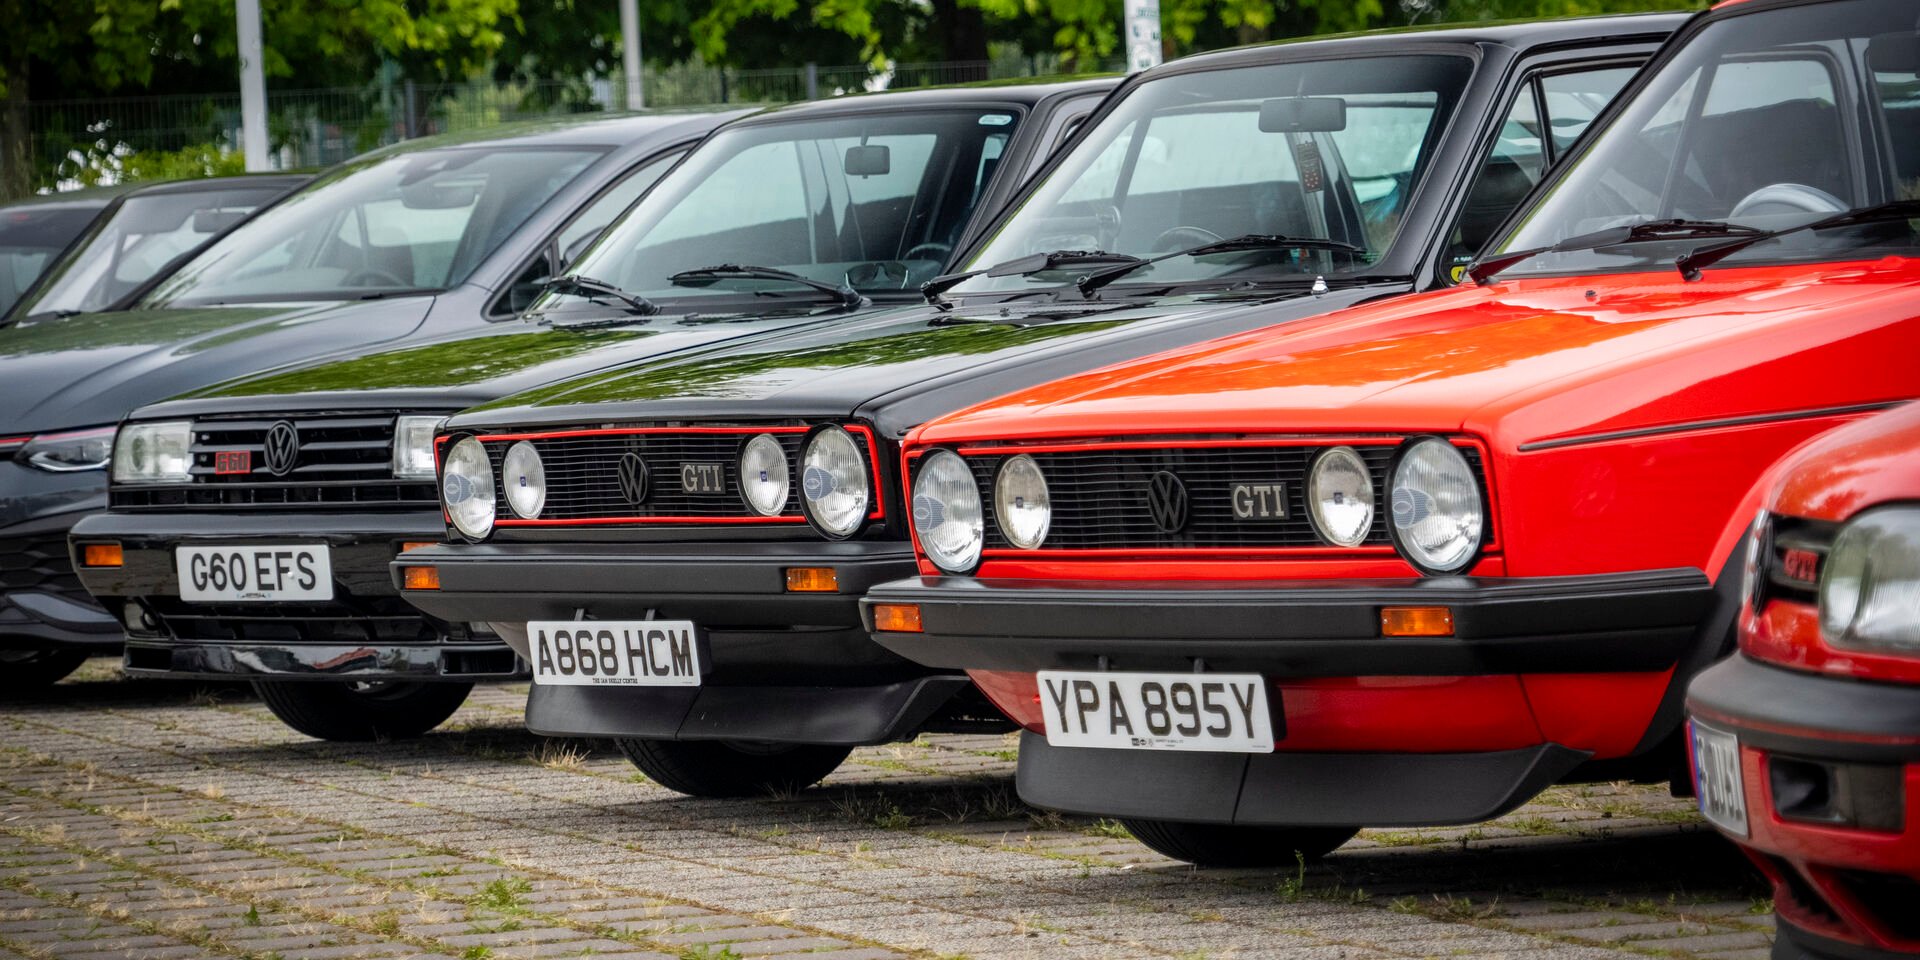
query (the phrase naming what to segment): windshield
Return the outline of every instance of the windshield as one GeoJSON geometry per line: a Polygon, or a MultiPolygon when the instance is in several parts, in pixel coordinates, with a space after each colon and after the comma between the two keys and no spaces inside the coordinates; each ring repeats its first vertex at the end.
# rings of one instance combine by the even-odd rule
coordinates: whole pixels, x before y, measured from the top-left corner
{"type": "Polygon", "coordinates": [[[438,290],[460,283],[528,217],[603,153],[593,148],[492,148],[418,150],[356,162],[304,189],[231,232],[164,280],[144,304],[157,307],[234,302],[353,299],[395,291],[438,290]]]}
{"type": "Polygon", "coordinates": [[[255,208],[283,191],[283,186],[237,185],[227,189],[139,196],[127,198],[109,220],[61,265],[58,273],[48,278],[40,293],[22,309],[26,316],[98,311],[122,298],[168,263],[244,219],[255,208]]]}
{"type": "MultiPolygon", "coordinates": [[[[1647,83],[1498,248],[1502,253],[1548,247],[1604,231],[1617,231],[1606,246],[1544,253],[1510,268],[1503,275],[1672,269],[1677,255],[1730,236],[1792,227],[1872,204],[1920,197],[1920,39],[1913,0],[1847,0],[1734,15],[1704,27],[1647,83]],[[1629,234],[1624,228],[1673,220],[1730,225],[1716,241],[1698,224],[1629,234]]],[[[1801,232],[1759,242],[1727,258],[1728,263],[1877,257],[1892,252],[1910,256],[1915,235],[1907,220],[1893,220],[1801,232]]]]}
{"type": "MultiPolygon", "coordinates": [[[[1162,284],[1228,277],[1252,280],[1365,272],[1392,246],[1411,197],[1473,67],[1463,56],[1425,55],[1285,63],[1168,76],[1138,86],[1086,135],[968,265],[974,270],[1026,256],[1059,251],[1096,251],[1144,258],[1227,238],[1268,235],[1336,242],[1357,250],[1272,247],[1173,258],[1135,271],[1125,282],[1162,284]]],[[[1084,264],[1020,276],[978,277],[954,289],[962,293],[1056,285],[1065,273],[1085,273],[1084,264]]]]}
{"type": "MultiPolygon", "coordinates": [[[[738,297],[756,295],[815,297],[821,295],[787,280],[747,277],[678,277],[682,273],[721,265],[769,267],[832,285],[845,284],[862,293],[911,292],[944,269],[1008,149],[1020,116],[1010,109],[877,112],[865,116],[740,125],[721,130],[689,155],[568,271],[649,299],[738,297]]],[[[582,293],[556,291],[536,305],[536,310],[581,303],[582,293]]]]}
{"type": "Polygon", "coordinates": [[[59,253],[83,231],[98,213],[99,207],[58,207],[46,208],[27,206],[14,209],[0,209],[0,315],[4,315],[19,299],[59,253]]]}

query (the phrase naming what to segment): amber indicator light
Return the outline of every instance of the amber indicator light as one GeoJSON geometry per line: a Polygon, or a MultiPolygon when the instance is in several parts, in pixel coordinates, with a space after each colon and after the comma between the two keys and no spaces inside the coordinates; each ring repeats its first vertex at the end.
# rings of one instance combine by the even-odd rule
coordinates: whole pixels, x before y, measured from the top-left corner
{"type": "Polygon", "coordinates": [[[437,568],[428,566],[408,566],[402,568],[403,584],[406,589],[417,590],[436,590],[440,588],[440,580],[437,568]]]}
{"type": "Polygon", "coordinates": [[[1445,607],[1385,607],[1380,612],[1382,635],[1388,637],[1441,637],[1452,636],[1454,631],[1453,620],[1450,609],[1445,607]]]}
{"type": "Polygon", "coordinates": [[[786,590],[790,592],[838,592],[837,569],[830,567],[796,567],[786,569],[786,590]]]}
{"type": "Polygon", "coordinates": [[[403,542],[400,546],[400,552],[404,553],[427,547],[438,545],[437,542],[429,541],[414,541],[412,542],[403,542]]]}
{"type": "Polygon", "coordinates": [[[916,604],[876,604],[873,608],[875,630],[885,632],[923,632],[920,607],[916,604]]]}
{"type": "Polygon", "coordinates": [[[95,543],[82,546],[82,564],[88,567],[121,567],[123,563],[123,547],[117,543],[95,543]]]}

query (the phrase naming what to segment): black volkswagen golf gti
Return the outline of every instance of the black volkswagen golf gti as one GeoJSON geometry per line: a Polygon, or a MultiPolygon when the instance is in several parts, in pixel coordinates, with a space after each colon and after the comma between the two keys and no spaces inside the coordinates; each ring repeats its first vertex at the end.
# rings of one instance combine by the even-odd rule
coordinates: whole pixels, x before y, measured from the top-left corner
{"type": "Polygon", "coordinates": [[[969,253],[966,272],[928,286],[934,305],[538,389],[454,417],[439,434],[442,492],[454,543],[403,555],[394,567],[408,599],[438,617],[487,622],[534,653],[528,726],[542,733],[615,737],[647,776],[689,794],[739,794],[809,784],[833,770],[853,746],[1000,720],[960,674],[931,671],[889,654],[865,635],[856,604],[870,585],[913,574],[897,442],[916,424],[1011,390],[1160,350],[1445,284],[1682,18],[1650,15],[1297,41],[1196,56],[1130,78],[969,253]]]}

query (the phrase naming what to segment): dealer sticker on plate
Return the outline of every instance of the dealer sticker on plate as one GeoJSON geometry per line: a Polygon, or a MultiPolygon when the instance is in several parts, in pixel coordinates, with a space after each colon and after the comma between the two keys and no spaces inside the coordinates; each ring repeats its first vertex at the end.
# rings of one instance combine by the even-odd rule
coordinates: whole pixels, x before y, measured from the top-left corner
{"type": "Polygon", "coordinates": [[[334,597],[328,546],[319,544],[298,545],[185,547],[176,549],[176,569],[181,600],[191,602],[241,602],[328,601],[334,597]]]}
{"type": "Polygon", "coordinates": [[[701,666],[693,621],[648,620],[644,621],[537,621],[527,624],[535,683],[557,685],[695,686],[701,684],[701,666]]]}
{"type": "Polygon", "coordinates": [[[1273,752],[1274,738],[1265,681],[1256,674],[1143,673],[1044,671],[1038,674],[1044,721],[1050,746],[1259,753],[1273,752]]]}
{"type": "Polygon", "coordinates": [[[1695,721],[1691,725],[1692,751],[1699,806],[1704,817],[1716,826],[1742,837],[1748,835],[1748,820],[1738,739],[1734,734],[1718,730],[1695,721]]]}

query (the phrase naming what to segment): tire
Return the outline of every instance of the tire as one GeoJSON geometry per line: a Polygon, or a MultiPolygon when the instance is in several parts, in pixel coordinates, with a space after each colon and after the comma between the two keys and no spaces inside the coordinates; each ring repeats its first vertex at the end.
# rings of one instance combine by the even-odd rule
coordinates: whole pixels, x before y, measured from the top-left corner
{"type": "Polygon", "coordinates": [[[1359,827],[1269,827],[1122,819],[1122,824],[1143,844],[1166,856],[1201,866],[1234,868],[1292,866],[1301,860],[1317,861],[1357,835],[1359,827]]]}
{"type": "Polygon", "coordinates": [[[14,650],[0,651],[0,693],[15,694],[37,691],[54,684],[77,670],[90,656],[85,650],[52,649],[48,650],[14,650]]]}
{"type": "Polygon", "coordinates": [[[838,767],[851,752],[851,747],[803,744],[769,744],[726,741],[681,741],[646,739],[618,739],[615,745],[648,778],[671,790],[694,797],[719,798],[790,794],[814,785],[838,767]]]}
{"type": "Polygon", "coordinates": [[[334,682],[296,681],[292,682],[254,682],[254,690],[272,713],[290,728],[320,740],[352,742],[414,738],[431,730],[449,718],[466,700],[473,683],[437,683],[389,682],[358,684],[334,682]]]}

